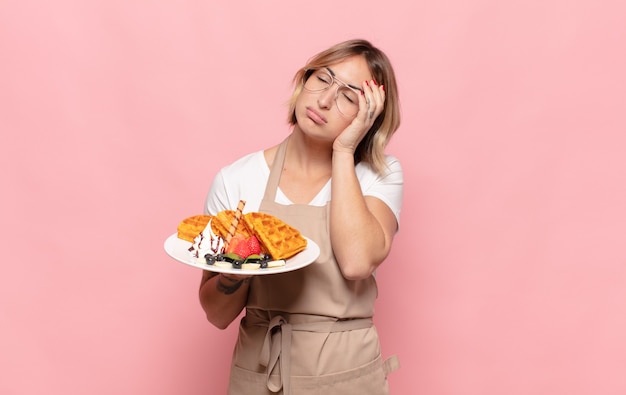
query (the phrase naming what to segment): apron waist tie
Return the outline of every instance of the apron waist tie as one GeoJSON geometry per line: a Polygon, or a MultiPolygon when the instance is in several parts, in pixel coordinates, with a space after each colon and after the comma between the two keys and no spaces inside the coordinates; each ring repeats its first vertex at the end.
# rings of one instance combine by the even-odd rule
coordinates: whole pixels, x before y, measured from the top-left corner
{"type": "Polygon", "coordinates": [[[301,331],[327,333],[348,331],[372,327],[373,323],[372,318],[353,319],[322,322],[290,323],[281,315],[277,315],[270,320],[262,348],[260,358],[260,364],[266,368],[267,389],[275,393],[283,389],[284,395],[290,395],[290,372],[291,340],[293,331],[301,331]]]}

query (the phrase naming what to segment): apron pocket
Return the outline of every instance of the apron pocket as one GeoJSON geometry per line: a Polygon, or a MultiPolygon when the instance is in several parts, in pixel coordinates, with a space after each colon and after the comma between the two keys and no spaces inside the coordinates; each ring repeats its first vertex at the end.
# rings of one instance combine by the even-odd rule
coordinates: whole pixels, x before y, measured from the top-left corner
{"type": "Polygon", "coordinates": [[[292,377],[291,381],[292,385],[292,393],[299,395],[343,395],[348,394],[371,395],[388,395],[388,386],[381,355],[369,363],[360,367],[346,371],[321,376],[313,378],[309,377],[292,377]]]}
{"type": "MultiPolygon", "coordinates": [[[[336,373],[319,376],[291,376],[291,395],[344,395],[348,394],[371,395],[389,395],[386,373],[387,368],[380,355],[375,360],[360,367],[336,373]]],[[[233,365],[231,371],[228,391],[228,395],[282,395],[283,391],[276,393],[271,392],[267,387],[267,378],[265,373],[258,373],[233,365]]]]}
{"type": "Polygon", "coordinates": [[[227,394],[230,395],[277,395],[268,390],[266,382],[267,383],[266,374],[247,370],[234,365],[232,365],[231,368],[229,383],[227,394]]]}

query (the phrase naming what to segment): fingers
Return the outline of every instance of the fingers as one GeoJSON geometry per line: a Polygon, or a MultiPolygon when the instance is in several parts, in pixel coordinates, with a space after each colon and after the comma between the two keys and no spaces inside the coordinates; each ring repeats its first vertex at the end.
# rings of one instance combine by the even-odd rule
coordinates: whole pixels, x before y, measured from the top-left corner
{"type": "Polygon", "coordinates": [[[363,102],[361,104],[360,112],[367,120],[372,122],[382,111],[384,107],[385,97],[384,86],[380,85],[374,80],[364,81],[362,85],[362,90],[364,98],[363,102]]]}
{"type": "Polygon", "coordinates": [[[370,80],[362,83],[361,95],[359,95],[359,110],[356,116],[348,127],[338,135],[332,148],[336,151],[354,152],[356,148],[373,124],[376,119],[382,112],[384,108],[385,98],[384,86],[379,86],[375,80],[370,80]]]}

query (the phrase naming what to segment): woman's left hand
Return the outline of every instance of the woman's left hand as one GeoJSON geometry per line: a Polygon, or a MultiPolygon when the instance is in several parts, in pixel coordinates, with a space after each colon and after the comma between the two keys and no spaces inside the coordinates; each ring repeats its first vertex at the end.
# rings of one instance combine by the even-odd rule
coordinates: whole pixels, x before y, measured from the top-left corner
{"type": "Polygon", "coordinates": [[[374,80],[362,82],[362,90],[363,94],[359,95],[359,111],[351,124],[338,135],[333,144],[333,151],[342,152],[354,153],[358,145],[364,137],[373,124],[376,118],[380,115],[384,108],[385,98],[384,86],[377,84],[374,80]]]}

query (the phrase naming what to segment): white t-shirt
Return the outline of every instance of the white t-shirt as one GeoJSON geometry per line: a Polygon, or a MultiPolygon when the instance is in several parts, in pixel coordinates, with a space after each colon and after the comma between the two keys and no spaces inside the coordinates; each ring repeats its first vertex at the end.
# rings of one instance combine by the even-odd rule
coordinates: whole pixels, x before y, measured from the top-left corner
{"type": "MultiPolygon", "coordinates": [[[[246,200],[244,212],[258,211],[264,194],[270,171],[262,151],[257,151],[243,157],[231,164],[222,168],[215,177],[208,193],[205,204],[205,213],[214,215],[220,211],[230,209],[235,210],[240,200],[246,200]]],[[[384,176],[379,175],[371,169],[369,165],[362,162],[356,165],[356,173],[364,196],[373,196],[384,202],[394,213],[399,225],[399,220],[402,202],[403,182],[403,174],[400,162],[394,156],[386,155],[386,160],[388,168],[384,176]]],[[[331,197],[331,186],[330,179],[309,204],[315,206],[325,206],[331,197]]],[[[276,203],[288,205],[293,203],[278,189],[276,196],[276,203]]]]}

